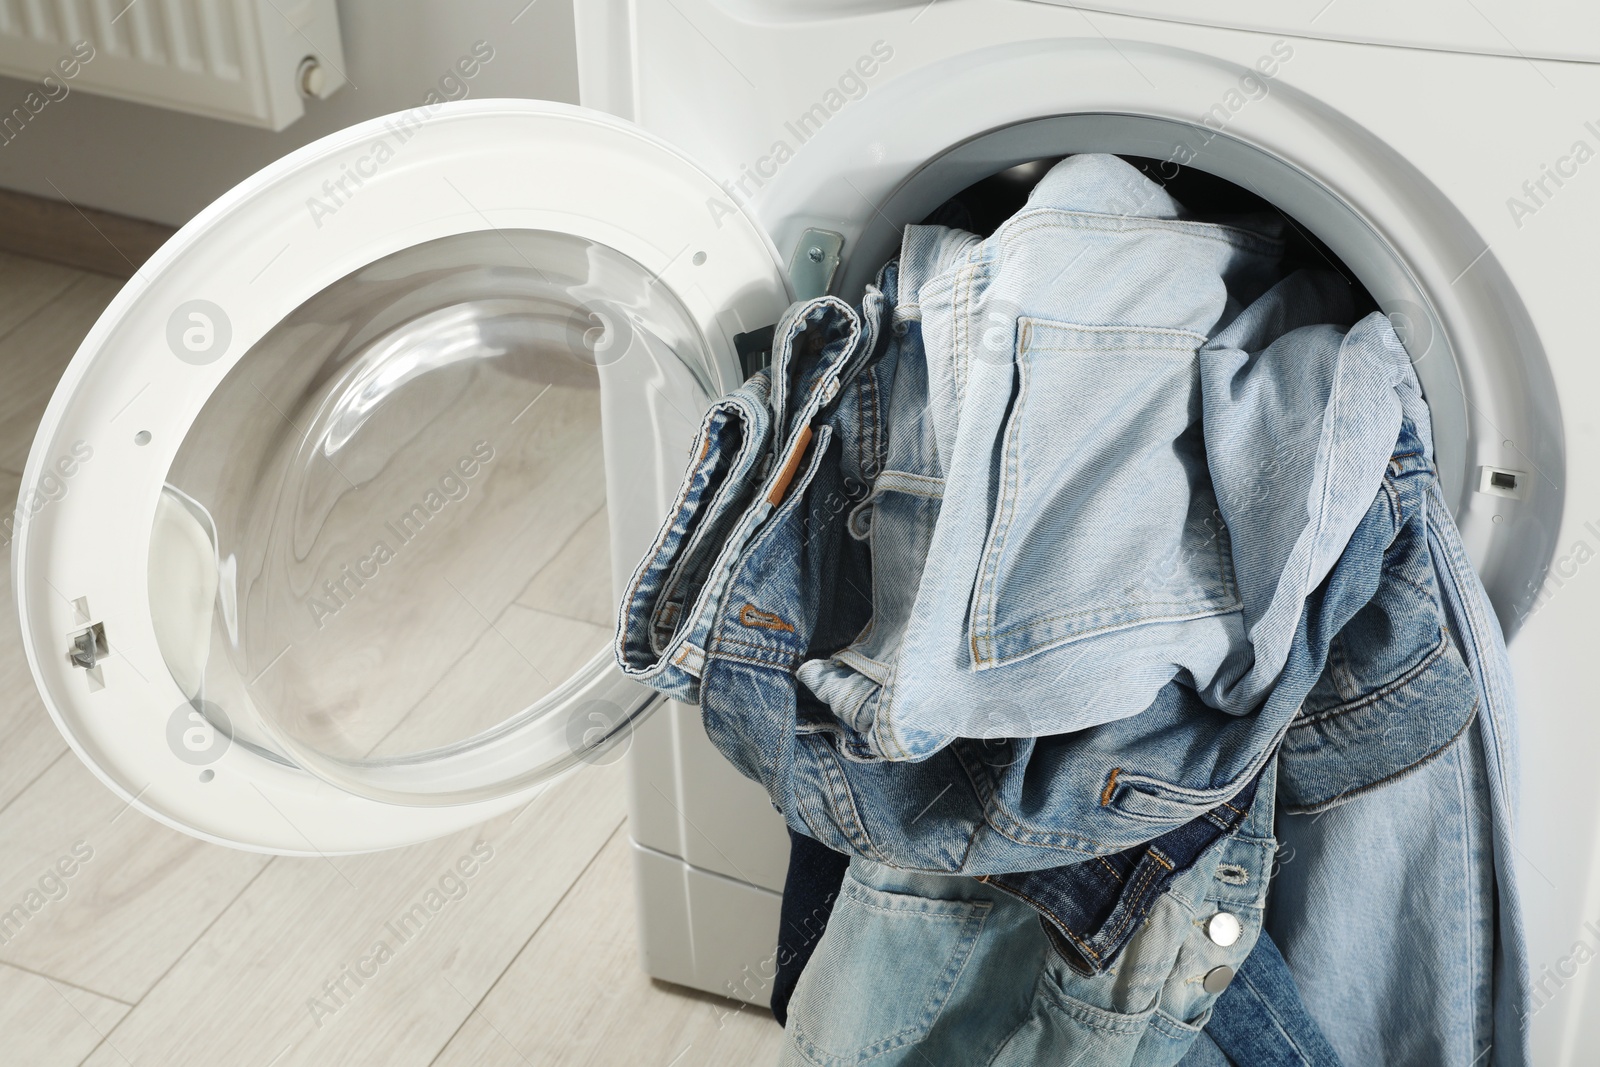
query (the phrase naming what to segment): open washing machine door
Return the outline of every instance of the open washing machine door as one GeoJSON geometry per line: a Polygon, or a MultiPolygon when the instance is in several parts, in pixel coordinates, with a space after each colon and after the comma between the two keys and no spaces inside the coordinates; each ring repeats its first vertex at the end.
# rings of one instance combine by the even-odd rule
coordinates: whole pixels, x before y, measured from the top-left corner
{"type": "Polygon", "coordinates": [[[273,164],[205,210],[141,268],[92,329],[61,382],[38,431],[23,485],[55,470],[67,490],[26,519],[14,541],[14,579],[26,651],[45,703],[74,750],[109,786],[149,815],[201,838],[260,851],[315,854],[395,847],[450,832],[525,802],[552,778],[586,762],[613,758],[653,695],[621,677],[611,658],[617,588],[657,531],[705,404],[742,378],[734,337],[775,321],[790,296],[770,240],[700,168],[667,145],[624,122],[581,108],[527,101],[471,101],[372,121],[328,137],[273,164]]]}

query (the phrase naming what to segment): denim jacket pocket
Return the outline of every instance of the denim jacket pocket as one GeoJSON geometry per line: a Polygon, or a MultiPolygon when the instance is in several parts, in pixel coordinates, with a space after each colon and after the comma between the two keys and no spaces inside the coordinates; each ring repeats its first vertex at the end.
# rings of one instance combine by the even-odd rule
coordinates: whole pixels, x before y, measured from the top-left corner
{"type": "Polygon", "coordinates": [[[970,601],[969,648],[977,670],[999,666],[1080,638],[1147,623],[1191,619],[1239,610],[1230,546],[1211,487],[1200,426],[1197,350],[1206,339],[1194,332],[1161,328],[1084,326],[1023,317],[1018,321],[1013,401],[997,447],[998,475],[992,514],[970,601]]]}
{"type": "Polygon", "coordinates": [[[883,987],[859,991],[865,1003],[847,1018],[812,1018],[807,1015],[808,997],[792,1000],[789,1024],[796,1047],[815,1067],[841,1067],[863,1063],[891,1051],[923,1041],[936,1023],[973,951],[993,904],[986,900],[945,900],[873,889],[847,873],[827,929],[803,976],[858,973],[861,960],[873,960],[874,973],[893,977],[892,995],[883,987]]]}

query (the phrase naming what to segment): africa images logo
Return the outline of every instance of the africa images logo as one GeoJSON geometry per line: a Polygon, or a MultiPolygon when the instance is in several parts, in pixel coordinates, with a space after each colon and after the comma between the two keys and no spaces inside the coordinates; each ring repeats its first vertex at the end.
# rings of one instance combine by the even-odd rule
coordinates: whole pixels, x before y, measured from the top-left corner
{"type": "Polygon", "coordinates": [[[445,103],[465,99],[472,94],[470,83],[495,56],[494,48],[482,39],[470,46],[470,51],[444,72],[419,105],[392,116],[384,122],[385,134],[375,137],[354,160],[340,161],[339,173],[324,180],[319,194],[308,197],[305,204],[317,229],[322,227],[325,219],[338,213],[367,181],[375,176],[445,103]]]}
{"type": "Polygon", "coordinates": [[[306,1006],[316,1027],[320,1029],[332,1017],[349,1005],[357,993],[378,976],[382,968],[420,937],[448,908],[461,900],[469,893],[472,883],[495,857],[494,847],[488,841],[478,840],[452,866],[448,867],[402,910],[387,920],[366,953],[325,980],[318,992],[307,998],[306,1006]]]}
{"type": "Polygon", "coordinates": [[[367,554],[340,567],[320,584],[321,596],[313,595],[306,601],[318,629],[350,603],[396,559],[401,551],[423,534],[431,522],[453,504],[457,504],[469,495],[472,481],[495,457],[494,447],[486,440],[473,444],[470,455],[464,456],[414,503],[400,514],[383,523],[384,536],[377,539],[367,554]]]}
{"type": "Polygon", "coordinates": [[[723,218],[737,214],[737,205],[746,202],[792,158],[798,148],[820,132],[823,126],[850,103],[867,95],[869,81],[894,57],[894,48],[884,40],[877,40],[871,46],[868,54],[861,55],[851,67],[846,68],[818,100],[791,120],[784,123],[785,137],[778,138],[770,145],[767,152],[748,164],[741,165],[738,177],[721,184],[729,199],[707,198],[707,209],[719,229],[723,218]]]}
{"type": "Polygon", "coordinates": [[[50,104],[64,101],[70,93],[69,82],[80,74],[83,67],[94,59],[98,53],[91,42],[81,39],[72,45],[70,53],[62,57],[43,78],[24,95],[19,105],[0,115],[0,147],[9,146],[50,104]]]}

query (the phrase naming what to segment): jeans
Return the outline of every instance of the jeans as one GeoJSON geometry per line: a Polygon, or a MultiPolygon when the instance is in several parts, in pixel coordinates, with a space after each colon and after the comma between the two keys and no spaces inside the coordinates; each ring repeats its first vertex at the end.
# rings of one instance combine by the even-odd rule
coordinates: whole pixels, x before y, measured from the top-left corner
{"type": "MultiPolygon", "coordinates": [[[[978,875],[985,901],[1032,899],[1067,944],[1075,934],[1106,959],[1116,956],[1116,915],[1153,911],[1194,868],[1175,863],[1165,893],[1107,892],[1082,916],[1044,898],[1099,868],[1127,877],[1151,843],[1201,827],[1269,769],[1286,808],[1327,838],[1333,884],[1361,880],[1349,897],[1401,923],[1407,886],[1428,886],[1437,911],[1480,916],[1483,879],[1508,856],[1510,750],[1498,639],[1437,500],[1421,393],[1387,322],[1368,317],[1346,333],[1301,321],[1324,282],[1296,274],[1248,302],[1231,298],[1271,279],[1222,285],[1209,351],[1230,353],[1196,369],[1206,424],[1204,461],[1219,520],[1195,550],[1185,516],[1153,582],[1184,581],[1211,555],[1231,560],[1238,610],[1097,632],[1010,664],[1030,673],[1064,651],[1089,649],[1051,683],[1125,694],[1129,665],[1158,646],[1167,654],[1147,706],[1068,733],[1017,729],[1019,710],[1036,719],[1056,714],[1056,704],[996,700],[986,689],[1024,676],[990,672],[977,690],[950,683],[941,705],[972,732],[920,734],[918,760],[886,759],[877,712],[833,698],[863,675],[877,694],[893,677],[845,651],[915,617],[923,590],[901,578],[912,561],[940,583],[954,567],[932,538],[946,524],[955,478],[929,480],[914,464],[945,455],[969,425],[964,407],[952,432],[931,395],[971,399],[984,366],[936,367],[925,341],[927,293],[903,277],[978,247],[975,237],[908,233],[906,251],[855,309],[828,297],[792,307],[775,330],[774,365],[712,411],[697,441],[679,501],[631,583],[619,626],[618,659],[628,674],[680,699],[700,701],[708,736],[748,776],[762,783],[792,828],[860,861],[861,878],[978,875]],[[1435,823],[1427,806],[1394,804],[1395,847],[1360,857],[1362,835],[1385,827],[1352,819],[1467,763],[1483,769],[1458,789],[1457,815],[1475,795],[1487,808],[1461,865],[1436,863],[1464,816],[1435,823]],[[1192,658],[1218,626],[1233,627],[1209,674],[1192,658]],[[1282,429],[1282,463],[1273,420],[1314,400],[1324,408],[1282,429]],[[849,669],[812,685],[796,682],[819,663],[849,669]],[[1392,433],[1370,465],[1371,437],[1392,420],[1392,433]],[[1313,426],[1314,456],[1301,447],[1301,426],[1313,426]]],[[[1501,961],[1428,960],[1435,982],[1404,991],[1399,958],[1341,949],[1351,926],[1330,925],[1312,898],[1285,893],[1280,943],[1315,1016],[1338,1041],[1343,1017],[1395,1021],[1422,1012],[1426,1031],[1456,1026],[1468,1001],[1471,1034],[1500,1034],[1507,1049],[1527,988],[1514,893],[1506,871],[1499,880],[1501,961]],[[1350,995],[1354,970],[1316,967],[1322,959],[1376,966],[1380,977],[1350,995]],[[1393,987],[1392,1009],[1369,995],[1393,987]],[[1473,990],[1452,1002],[1450,980],[1473,990]]],[[[1085,962],[1055,950],[1051,962],[1084,979],[1117,973],[1085,962]]],[[[1438,945],[1453,945],[1443,917],[1418,924],[1438,945]]],[[[1313,867],[1311,846],[1289,865],[1285,885],[1313,867]]],[[[1495,945],[1496,931],[1474,927],[1474,946],[1495,945]]]]}
{"type": "MultiPolygon", "coordinates": [[[[958,737],[1054,735],[1142,713],[1174,677],[1186,677],[1210,707],[1245,716],[1277,682],[1306,596],[1321,582],[1366,510],[1400,427],[1404,390],[1416,388],[1404,349],[1381,314],[1356,323],[1347,282],[1330,271],[1303,271],[1279,280],[1281,244],[1263,228],[1192,222],[1152,183],[1114,156],[1080,156],[1057,164],[1033,192],[1027,206],[986,240],[936,227],[907,228],[897,276],[896,328],[908,330],[888,411],[888,450],[869,502],[852,515],[852,532],[871,537],[874,582],[872,623],[847,646],[802,664],[799,677],[884,759],[921,760],[958,737]]],[[[1235,788],[1255,768],[1237,767],[1229,774],[1235,788]]]]}
{"type": "Polygon", "coordinates": [[[1181,878],[1214,842],[1237,829],[1247,817],[1258,793],[1258,779],[1202,816],[1141,846],[1086,862],[1068,864],[1046,870],[979,876],[981,880],[1014,896],[1038,910],[1045,932],[1062,958],[1080,975],[1102,974],[1115,966],[1125,946],[1175,879],[1181,878]]]}
{"type": "MultiPolygon", "coordinates": [[[[817,650],[840,649],[875,622],[873,594],[884,582],[863,542],[848,534],[848,505],[869,484],[884,442],[888,398],[909,353],[911,332],[882,328],[892,315],[893,266],[856,312],[830,297],[797,306],[779,326],[772,373],[772,446],[764,459],[746,460],[734,442],[703,433],[682,499],[633,581],[618,638],[623,669],[677,698],[700,700],[708,736],[744,774],[762,783],[792,828],[842,852],[909,869],[988,875],[1043,870],[1128,851],[1192,823],[1239,793],[1261,770],[1287,732],[1306,753],[1285,780],[1298,789],[1304,767],[1370,784],[1425,758],[1457,735],[1474,708],[1473,683],[1453,645],[1442,641],[1437,609],[1404,594],[1406,566],[1419,567],[1416,532],[1431,472],[1414,426],[1396,437],[1360,524],[1326,577],[1308,594],[1274,686],[1251,714],[1237,715],[1209,706],[1194,686],[1169,681],[1140,715],[1053,737],[960,737],[918,762],[887,761],[794,674],[817,650]],[[1399,732],[1380,717],[1352,713],[1290,728],[1347,623],[1364,609],[1393,632],[1381,645],[1408,683],[1372,704],[1379,709],[1418,707],[1415,726],[1399,732]],[[660,607],[658,590],[673,589],[674,574],[699,574],[683,546],[708,545],[696,526],[705,500],[744,501],[746,511],[721,520],[729,530],[698,590],[660,607]],[[1403,589],[1374,609],[1386,567],[1403,589]],[[741,487],[728,476],[742,464],[752,477],[741,487]],[[1346,726],[1371,726],[1353,747],[1346,726]],[[779,408],[779,389],[802,403],[779,408]],[[1407,742],[1398,758],[1391,751],[1397,737],[1407,742]]],[[[1355,702],[1388,675],[1340,678],[1355,702]]]]}
{"type": "Polygon", "coordinates": [[[1264,930],[1235,978],[1218,999],[1206,1027],[1179,1063],[1186,1067],[1341,1067],[1342,1061],[1306,1009],[1295,982],[1271,937],[1264,930]]]}
{"type": "MultiPolygon", "coordinates": [[[[615,651],[622,672],[676,699],[697,704],[710,635],[738,557],[752,536],[787,497],[787,514],[792,514],[821,457],[827,455],[832,428],[822,425],[812,448],[813,422],[836,401],[847,377],[873,349],[878,315],[857,313],[837,298],[827,297],[791,307],[775,329],[773,371],[762,370],[710,408],[690,449],[691,465],[672,509],[624,595],[615,651]],[[796,492],[790,492],[801,459],[811,462],[796,492]]],[[[777,632],[794,630],[780,618],[744,613],[744,624],[777,632]]]]}
{"type": "MultiPolygon", "coordinates": [[[[1477,715],[1458,742],[1373,792],[1360,790],[1333,805],[1313,805],[1278,820],[1285,858],[1274,891],[1271,927],[1315,1017],[1345,1062],[1380,1065],[1499,1065],[1521,1067],[1530,1061],[1523,1016],[1530,996],[1527,953],[1513,863],[1515,735],[1509,669],[1500,632],[1435,485],[1431,487],[1426,535],[1443,601],[1448,638],[1472,669],[1477,715]]],[[[1394,709],[1392,734],[1404,741],[1412,729],[1401,709],[1394,709]]]]}
{"type": "Polygon", "coordinates": [[[1251,813],[1234,831],[1219,838],[1167,887],[1130,940],[1114,970],[1083,976],[1054,950],[1031,907],[979,880],[902,871],[860,859],[853,861],[828,926],[790,1001],[783,1065],[827,1067],[844,1064],[1008,1067],[1052,1063],[1094,1067],[1171,1065],[1179,1061],[1211,1016],[1213,1003],[1252,952],[1260,927],[1275,843],[1271,835],[1275,768],[1263,774],[1251,813]],[[1210,921],[1221,912],[1230,916],[1231,934],[1213,936],[1210,921]]]}
{"type": "MultiPolygon", "coordinates": [[[[1463,867],[1446,863],[1438,848],[1449,843],[1449,830],[1404,803],[1409,790],[1438,768],[1455,766],[1472,752],[1468,730],[1479,704],[1477,690],[1445,623],[1427,524],[1438,494],[1421,429],[1406,422],[1378,494],[1323,589],[1310,599],[1288,662],[1292,671],[1315,680],[1294,690],[1304,693],[1272,768],[1280,782],[1295,777],[1294,791],[1280,790],[1280,805],[1316,811],[1331,826],[1364,803],[1399,825],[1412,818],[1416,837],[1412,852],[1374,853],[1380,839],[1369,831],[1355,846],[1372,858],[1369,867],[1394,871],[1452,904],[1442,911],[1481,912],[1468,879],[1493,881],[1488,855],[1480,854],[1463,867]]],[[[1117,972],[1118,934],[1128,931],[1127,915],[1159,910],[1141,877],[1160,870],[1146,855],[1139,866],[1108,867],[1102,859],[1043,871],[985,876],[981,881],[1025,901],[1041,915],[1058,984],[1067,972],[1084,979],[1117,972]],[[1100,924],[1084,927],[1075,917],[1101,916],[1100,924]],[[1093,910],[1101,901],[1111,905],[1109,914],[1093,910]]],[[[1396,996],[1418,976],[1411,963],[1398,968],[1379,940],[1349,937],[1349,929],[1419,925],[1409,911],[1372,918],[1398,901],[1394,881],[1371,869],[1363,886],[1341,879],[1320,883],[1318,899],[1303,902],[1291,892],[1274,897],[1296,948],[1322,945],[1336,954],[1355,941],[1373,978],[1352,991],[1350,973],[1313,956],[1307,965],[1320,1009],[1396,996]],[[1331,928],[1318,909],[1342,916],[1348,927],[1331,928]]],[[[1286,1010],[1269,996],[1266,1003],[1234,1005],[1218,1023],[1254,1028],[1238,1047],[1277,1047],[1288,1063],[1339,1062],[1317,1024],[1335,1034],[1348,1063],[1367,1062],[1358,1051],[1373,1042],[1344,1026],[1347,1020],[1286,1010]]],[[[1158,1013],[1150,1024],[1161,1038],[1119,1032],[1092,1053],[1116,1057],[1136,1048],[1134,1063],[1160,1062],[1191,1033],[1158,1013]]],[[[1452,1004],[1461,996],[1421,984],[1402,1002],[1419,1015],[1405,1048],[1414,1048],[1456,1022],[1452,1004]]],[[[856,1022],[846,1013],[841,1038],[820,1014],[794,1038],[797,1049],[817,1063],[853,1062],[840,1051],[854,1039],[856,1022]]],[[[1086,1047],[1070,1027],[1035,1022],[1026,1041],[1006,1048],[1043,1056],[1086,1047]]],[[[1492,936],[1462,937],[1443,919],[1429,926],[1418,959],[1492,945],[1492,936]]],[[[902,947],[896,965],[915,971],[944,965],[938,947],[925,959],[902,947]]],[[[894,891],[908,898],[935,889],[899,871],[894,891]]],[[[1488,993],[1486,972],[1455,975],[1474,997],[1488,993]]],[[[980,1040],[954,1017],[945,1023],[959,1044],[980,1040]]],[[[835,947],[831,967],[846,968],[853,950],[835,947]]],[[[1280,883],[1314,869],[1289,861],[1280,883]]],[[[863,957],[880,951],[851,935],[863,957]]],[[[1180,883],[1192,871],[1179,867],[1171,882],[1180,883]]],[[[887,764],[896,773],[920,765],[887,764]]],[[[868,991],[865,976],[848,978],[868,991]]],[[[916,1063],[930,1053],[918,1044],[916,1063]]],[[[831,1001],[825,1011],[847,1012],[831,1001]]],[[[1465,794],[1483,800],[1481,788],[1465,794]]]]}
{"type": "Polygon", "coordinates": [[[789,1000],[827,925],[849,863],[848,857],[825,847],[808,837],[790,830],[790,849],[780,913],[778,939],[770,1007],[778,1024],[785,1025],[789,1000]]]}

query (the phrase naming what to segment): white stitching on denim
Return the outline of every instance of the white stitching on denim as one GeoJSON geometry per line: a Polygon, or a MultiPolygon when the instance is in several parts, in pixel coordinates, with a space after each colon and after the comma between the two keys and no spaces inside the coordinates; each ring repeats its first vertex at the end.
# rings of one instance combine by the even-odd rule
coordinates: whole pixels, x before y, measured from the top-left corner
{"type": "Polygon", "coordinates": [[[1216,867],[1216,875],[1217,879],[1231,885],[1246,885],[1250,880],[1249,871],[1244,867],[1236,864],[1222,863],[1216,867]]]}

